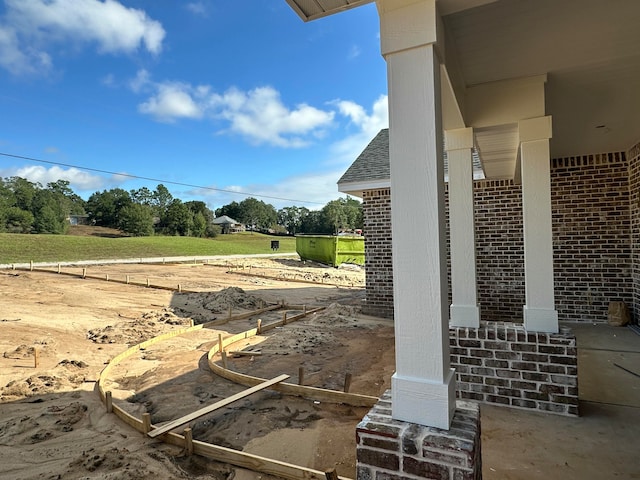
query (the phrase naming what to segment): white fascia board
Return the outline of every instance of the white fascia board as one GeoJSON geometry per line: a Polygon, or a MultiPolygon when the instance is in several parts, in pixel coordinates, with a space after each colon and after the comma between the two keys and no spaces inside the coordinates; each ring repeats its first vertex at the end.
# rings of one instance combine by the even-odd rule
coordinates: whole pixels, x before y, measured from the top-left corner
{"type": "Polygon", "coordinates": [[[371,190],[389,188],[391,187],[390,179],[384,179],[386,180],[381,180],[366,182],[361,182],[339,183],[338,186],[338,192],[362,197],[362,192],[367,190],[371,190]]]}

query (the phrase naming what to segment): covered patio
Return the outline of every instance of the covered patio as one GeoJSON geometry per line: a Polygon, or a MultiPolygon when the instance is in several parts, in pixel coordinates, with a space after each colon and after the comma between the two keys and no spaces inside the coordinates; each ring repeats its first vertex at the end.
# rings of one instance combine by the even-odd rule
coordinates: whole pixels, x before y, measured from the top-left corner
{"type": "MultiPolygon", "coordinates": [[[[401,445],[421,445],[424,456],[393,455],[393,443],[387,451],[359,446],[359,477],[398,470],[403,477],[481,478],[479,420],[471,404],[456,401],[456,378],[450,364],[449,327],[456,328],[460,356],[489,358],[496,364],[470,363],[483,383],[477,390],[490,389],[485,380],[522,368],[506,387],[522,389],[509,396],[536,401],[546,378],[554,378],[575,391],[576,359],[575,335],[560,331],[560,322],[574,317],[558,315],[558,270],[581,290],[581,279],[594,275],[590,267],[581,272],[581,264],[593,264],[593,257],[579,249],[583,240],[593,246],[603,241],[608,249],[596,251],[600,284],[617,284],[614,279],[623,277],[622,296],[635,313],[640,305],[637,241],[640,207],[637,200],[640,183],[638,136],[640,93],[636,83],[640,70],[640,33],[633,24],[640,15],[640,4],[631,0],[604,2],[597,0],[376,0],[380,21],[381,51],[388,65],[390,123],[388,136],[389,185],[359,185],[379,196],[370,200],[390,206],[391,237],[387,244],[392,277],[386,284],[393,287],[393,314],[396,332],[396,369],[389,398],[382,402],[358,431],[369,443],[379,441],[391,426],[401,445]],[[474,178],[489,182],[495,197],[492,211],[499,241],[501,223],[512,221],[513,204],[518,205],[522,237],[523,297],[506,324],[482,324],[484,304],[492,301],[490,292],[479,289],[474,178]],[[579,186],[596,184],[623,175],[622,201],[598,209],[574,210],[572,218],[589,218],[587,222],[568,226],[554,244],[553,223],[554,203],[589,202],[589,193],[581,195],[579,186]],[[552,162],[558,163],[568,189],[552,193],[552,162]],[[566,263],[560,264],[553,254],[562,249],[566,263]],[[447,253],[450,257],[450,285],[447,273],[447,253]],[[521,361],[529,355],[534,365],[521,361]],[[565,364],[564,374],[556,370],[565,364]]],[[[286,0],[303,20],[312,20],[371,2],[342,0],[286,0]]],[[[599,198],[616,197],[620,192],[604,188],[599,198]]],[[[592,302],[593,292],[588,285],[584,301],[592,302]]],[[[569,312],[581,302],[575,301],[563,310],[569,312]]],[[[499,252],[504,242],[495,241],[494,249],[499,252]]],[[[563,391],[563,398],[578,392],[563,391]]]]}

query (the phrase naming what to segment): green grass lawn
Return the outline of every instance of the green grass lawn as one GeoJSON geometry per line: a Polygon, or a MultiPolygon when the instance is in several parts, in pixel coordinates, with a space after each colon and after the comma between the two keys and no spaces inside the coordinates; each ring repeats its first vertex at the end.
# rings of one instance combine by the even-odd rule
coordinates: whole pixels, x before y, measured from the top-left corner
{"type": "Polygon", "coordinates": [[[279,240],[280,247],[277,253],[295,253],[295,237],[277,237],[256,233],[239,233],[235,234],[220,235],[212,239],[206,239],[187,237],[166,237],[162,236],[110,238],[91,236],[18,234],[0,234],[0,264],[23,263],[31,261],[38,262],[48,262],[151,257],[194,256],[274,253],[271,249],[271,240],[279,240]]]}

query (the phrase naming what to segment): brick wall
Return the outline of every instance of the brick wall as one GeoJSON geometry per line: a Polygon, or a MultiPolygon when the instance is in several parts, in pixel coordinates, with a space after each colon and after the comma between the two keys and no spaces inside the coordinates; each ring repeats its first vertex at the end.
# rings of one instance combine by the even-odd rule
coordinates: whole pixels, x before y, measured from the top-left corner
{"type": "Polygon", "coordinates": [[[606,322],[609,302],[614,301],[623,301],[630,307],[633,301],[633,289],[631,279],[631,236],[629,182],[629,167],[624,152],[555,159],[551,161],[551,197],[553,221],[554,270],[556,307],[560,320],[598,322],[606,322]]]}
{"type": "Polygon", "coordinates": [[[443,479],[460,480],[478,480],[482,479],[480,410],[473,402],[460,401],[456,402],[456,410],[449,431],[391,419],[392,408],[390,391],[387,391],[358,425],[356,430],[357,450],[357,480],[443,479]]]}
{"type": "Polygon", "coordinates": [[[634,323],[639,323],[640,311],[640,248],[637,241],[640,237],[640,142],[630,149],[627,155],[629,166],[629,173],[630,213],[632,256],[631,264],[632,290],[632,303],[630,307],[633,313],[634,323]]]}
{"type": "Polygon", "coordinates": [[[480,328],[474,329],[459,327],[450,329],[451,365],[456,370],[457,394],[460,398],[569,415],[578,415],[577,351],[575,335],[569,334],[553,334],[537,332],[527,332],[521,324],[498,322],[482,322],[480,328]]]}
{"type": "Polygon", "coordinates": [[[524,262],[524,247],[522,219],[522,187],[509,180],[474,181],[474,200],[475,206],[477,273],[478,298],[480,303],[482,320],[493,321],[522,321],[522,308],[525,303],[524,262]]]}
{"type": "Polygon", "coordinates": [[[369,190],[363,193],[363,205],[365,249],[366,302],[362,309],[364,313],[385,318],[393,318],[393,282],[391,232],[391,210],[390,189],[369,190]]]}
{"type": "MultiPolygon", "coordinates": [[[[551,195],[553,226],[555,300],[560,320],[595,322],[606,322],[608,305],[612,301],[623,301],[631,307],[640,305],[640,250],[636,252],[632,263],[631,227],[635,239],[640,232],[640,143],[633,151],[633,157],[629,165],[624,152],[557,159],[551,162],[551,195]]],[[[478,290],[482,321],[522,321],[522,308],[525,303],[524,254],[521,187],[509,179],[474,182],[478,290]]],[[[387,317],[393,316],[390,210],[389,188],[365,192],[364,199],[367,299],[367,313],[387,317]]]]}

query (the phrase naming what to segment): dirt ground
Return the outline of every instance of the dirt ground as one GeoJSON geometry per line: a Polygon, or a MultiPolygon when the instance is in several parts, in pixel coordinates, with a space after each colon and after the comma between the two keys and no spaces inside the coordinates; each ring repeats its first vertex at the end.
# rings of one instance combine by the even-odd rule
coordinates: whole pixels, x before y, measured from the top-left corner
{"type": "MultiPolygon", "coordinates": [[[[218,325],[153,345],[121,363],[113,372],[106,387],[113,391],[114,401],[136,415],[149,411],[153,424],[161,424],[245,389],[209,372],[205,355],[221,334],[236,333],[256,326],[257,317],[226,322],[230,310],[233,315],[274,303],[328,308],[304,320],[277,328],[251,342],[251,349],[261,354],[228,359],[231,369],[268,378],[285,373],[296,384],[300,366],[304,369],[305,384],[342,391],[346,374],[352,374],[351,392],[378,396],[389,387],[394,362],[392,322],[362,315],[359,310],[364,298],[364,272],[358,267],[336,269],[285,258],[232,260],[204,265],[106,265],[87,268],[87,279],[50,272],[0,271],[0,479],[134,479],[152,477],[159,479],[210,478],[230,480],[266,477],[195,456],[189,458],[179,449],[145,437],[106,412],[95,389],[97,376],[109,360],[133,344],[177,328],[217,320],[218,325]],[[180,285],[183,293],[122,283],[128,275],[130,281],[175,288],[180,285]]],[[[355,477],[355,426],[368,409],[316,402],[264,390],[191,423],[193,438],[320,470],[336,467],[340,475],[355,477]]],[[[281,318],[282,311],[259,315],[264,325],[281,318]]],[[[81,273],[81,267],[64,267],[63,273],[81,273]]]]}

